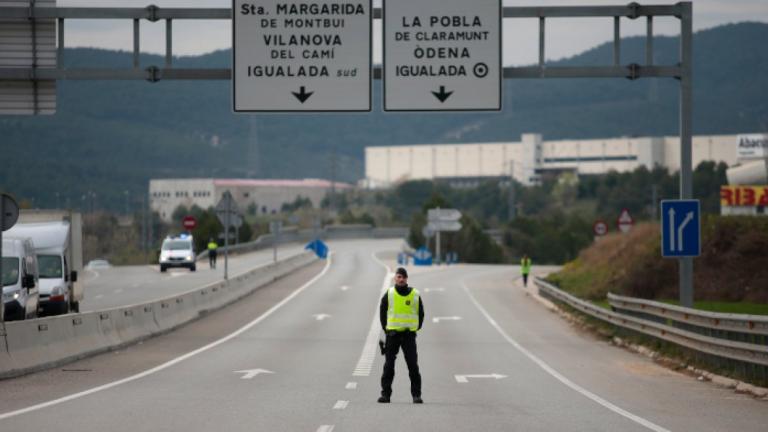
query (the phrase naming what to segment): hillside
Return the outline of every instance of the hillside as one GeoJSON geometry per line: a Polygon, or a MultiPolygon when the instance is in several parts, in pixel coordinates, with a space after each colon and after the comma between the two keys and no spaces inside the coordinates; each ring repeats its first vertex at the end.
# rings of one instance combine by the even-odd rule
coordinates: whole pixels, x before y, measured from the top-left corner
{"type": "MultiPolygon", "coordinates": [[[[678,298],[678,267],[676,259],[662,259],[660,251],[660,234],[658,224],[645,223],[636,226],[629,235],[613,234],[605,237],[582,251],[577,259],[567,264],[561,272],[550,276],[550,280],[576,295],[593,300],[602,300],[610,292],[641,298],[665,300],[678,298]]],[[[694,260],[694,287],[696,300],[735,302],[768,303],[768,261],[764,252],[768,249],[768,218],[708,216],[704,219],[702,229],[702,255],[694,260]]]]}
{"type": "MultiPolygon", "coordinates": [[[[0,117],[3,159],[17,161],[0,172],[0,186],[37,206],[69,205],[79,207],[88,191],[96,193],[96,207],[124,209],[126,190],[133,198],[145,193],[149,177],[330,177],[333,164],[339,180],[354,181],[363,176],[363,150],[365,146],[422,143],[515,140],[524,132],[541,132],[546,139],[675,134],[678,126],[677,87],[673,80],[506,80],[503,112],[488,114],[382,114],[379,82],[374,83],[374,113],[358,115],[234,115],[231,111],[229,82],[182,82],[60,81],[58,114],[50,117],[0,117]]],[[[694,133],[703,134],[768,131],[768,52],[762,45],[768,38],[767,24],[743,23],[697,32],[694,37],[694,133]]],[[[131,53],[88,49],[68,49],[63,60],[66,67],[131,67],[131,53]]],[[[180,58],[174,63],[179,67],[229,67],[231,53],[227,50],[201,56],[180,58]]],[[[606,44],[552,65],[610,64],[611,44],[606,44]]],[[[659,37],[655,39],[657,64],[674,63],[677,53],[677,38],[659,37]]],[[[621,42],[624,60],[639,62],[643,54],[643,38],[627,38],[621,42]]],[[[145,55],[141,65],[162,64],[162,57],[145,55]]]]}

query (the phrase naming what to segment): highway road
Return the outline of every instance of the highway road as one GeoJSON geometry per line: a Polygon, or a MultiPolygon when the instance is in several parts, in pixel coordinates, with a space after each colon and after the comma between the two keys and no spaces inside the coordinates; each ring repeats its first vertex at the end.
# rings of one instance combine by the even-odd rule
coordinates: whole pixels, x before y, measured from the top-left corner
{"type": "MultiPolygon", "coordinates": [[[[192,272],[184,268],[172,268],[161,274],[158,266],[116,266],[100,269],[84,269],[85,298],[81,303],[81,311],[85,312],[142,303],[182,293],[223,279],[224,269],[224,257],[223,253],[218,257],[216,269],[210,269],[207,259],[197,263],[197,272],[192,272]]],[[[271,248],[240,255],[232,255],[229,259],[228,272],[230,277],[273,262],[273,252],[271,248]]],[[[288,244],[278,247],[278,260],[302,253],[304,245],[288,244]]]]}
{"type": "Polygon", "coordinates": [[[173,332],[115,353],[104,354],[54,370],[0,382],[0,430],[119,431],[421,431],[764,431],[768,420],[767,404],[662,367],[646,358],[612,346],[579,331],[526,294],[520,286],[517,266],[464,265],[411,270],[410,283],[422,292],[427,319],[418,339],[425,405],[411,404],[406,366],[399,356],[392,404],[377,404],[382,360],[376,345],[379,334],[377,311],[380,295],[389,278],[385,266],[399,242],[363,240],[332,243],[333,257],[259,290],[240,302],[173,332]]]}

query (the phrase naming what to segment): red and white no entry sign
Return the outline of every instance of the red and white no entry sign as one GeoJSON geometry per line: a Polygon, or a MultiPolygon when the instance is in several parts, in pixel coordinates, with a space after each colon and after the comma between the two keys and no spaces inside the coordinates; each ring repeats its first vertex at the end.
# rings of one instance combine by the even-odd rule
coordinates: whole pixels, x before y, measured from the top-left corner
{"type": "Polygon", "coordinates": [[[597,220],[593,225],[593,230],[595,235],[598,236],[603,236],[608,233],[608,228],[607,224],[603,221],[601,220],[597,220]]]}
{"type": "Polygon", "coordinates": [[[194,230],[197,224],[196,219],[192,216],[185,216],[183,219],[183,227],[189,231],[194,230]]]}
{"type": "Polygon", "coordinates": [[[627,209],[623,209],[619,216],[617,220],[617,225],[619,229],[622,233],[628,233],[631,229],[634,223],[634,221],[627,209]]]}

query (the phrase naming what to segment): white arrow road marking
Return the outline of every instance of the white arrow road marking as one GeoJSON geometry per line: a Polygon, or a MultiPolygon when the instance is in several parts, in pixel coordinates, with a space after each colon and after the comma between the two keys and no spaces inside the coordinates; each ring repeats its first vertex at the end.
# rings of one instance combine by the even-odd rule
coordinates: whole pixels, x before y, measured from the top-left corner
{"type": "Polygon", "coordinates": [[[323,425],[319,427],[316,432],[332,432],[334,428],[334,425],[323,425]]]}
{"type": "Polygon", "coordinates": [[[357,383],[355,382],[348,382],[345,388],[351,390],[356,389],[357,387],[357,383]]]}
{"type": "Polygon", "coordinates": [[[314,314],[316,315],[311,315],[318,321],[322,321],[326,319],[331,317],[331,315],[327,314],[314,314]]]}
{"type": "Polygon", "coordinates": [[[425,288],[424,291],[425,293],[432,292],[444,292],[445,288],[441,288],[443,287],[439,288],[425,288]]]}
{"type": "Polygon", "coordinates": [[[333,409],[338,410],[342,410],[346,408],[348,406],[349,402],[349,401],[348,401],[341,400],[337,401],[333,408],[333,409]]]}
{"type": "Polygon", "coordinates": [[[268,370],[262,369],[254,369],[250,370],[247,370],[233,371],[233,373],[240,373],[245,374],[240,378],[243,379],[252,379],[258,375],[263,373],[266,374],[274,374],[274,372],[268,370]]]}
{"type": "Polygon", "coordinates": [[[675,229],[674,231],[675,212],[674,208],[670,208],[668,212],[669,222],[669,231],[670,251],[675,252],[675,229]]]}
{"type": "MultiPolygon", "coordinates": [[[[152,368],[131,376],[96,387],[56,399],[13,411],[0,413],[0,420],[2,420],[53,406],[83,397],[149,376],[155,373],[171,367],[192,357],[216,347],[242,334],[257,325],[314,284],[326,274],[330,268],[334,256],[332,251],[322,271],[317,275],[254,320],[232,333],[209,344],[152,368]]],[[[148,266],[153,269],[156,267],[148,266]]]]}
{"type": "Polygon", "coordinates": [[[462,319],[461,317],[455,316],[452,316],[448,317],[434,317],[432,320],[433,323],[438,323],[441,321],[457,321],[462,319]]]}
{"type": "Polygon", "coordinates": [[[345,286],[341,286],[341,290],[343,291],[347,291],[349,288],[349,286],[343,285],[345,286]]]}
{"type": "Polygon", "coordinates": [[[497,380],[506,378],[508,376],[494,373],[492,374],[477,374],[459,375],[455,375],[455,378],[458,383],[468,383],[468,379],[471,378],[485,379],[490,378],[497,380]]]}
{"type": "Polygon", "coordinates": [[[686,226],[693,220],[694,216],[694,212],[689,212],[683,221],[678,228],[678,251],[682,252],[684,250],[683,245],[683,231],[686,226]]]}

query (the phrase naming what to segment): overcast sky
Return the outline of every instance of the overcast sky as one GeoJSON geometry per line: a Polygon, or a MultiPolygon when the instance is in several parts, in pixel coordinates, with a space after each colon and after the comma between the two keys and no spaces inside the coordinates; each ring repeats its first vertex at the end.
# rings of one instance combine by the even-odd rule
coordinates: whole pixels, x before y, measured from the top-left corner
{"type": "MultiPolygon", "coordinates": [[[[555,60],[574,55],[613,38],[613,24],[611,19],[570,19],[548,20],[546,47],[547,60],[555,60]]],[[[85,20],[67,20],[65,42],[67,47],[95,47],[113,49],[132,50],[132,23],[128,20],[103,21],[85,20]]],[[[768,22],[768,0],[694,0],[694,31],[725,24],[746,21],[768,22]]],[[[229,20],[217,21],[195,21],[174,21],[174,55],[196,55],[231,47],[231,28],[229,20]]],[[[504,64],[517,65],[535,63],[538,58],[538,22],[534,19],[504,19],[504,64]]],[[[162,7],[203,7],[226,8],[231,7],[231,0],[58,0],[59,6],[100,7],[144,7],[151,3],[162,7]]],[[[142,21],[141,50],[162,55],[165,48],[164,23],[150,23],[142,21]]],[[[630,3],[628,0],[504,0],[504,6],[524,6],[613,5],[630,3]]],[[[655,34],[671,35],[679,33],[679,21],[673,18],[654,19],[655,34]]],[[[645,34],[645,19],[635,20],[623,19],[622,24],[622,36],[645,34]]],[[[374,20],[374,61],[379,64],[381,57],[379,35],[381,31],[380,20],[374,20]]],[[[640,4],[675,4],[678,0],[651,0],[640,4]]],[[[379,7],[382,1],[374,0],[374,6],[379,7]]]]}

